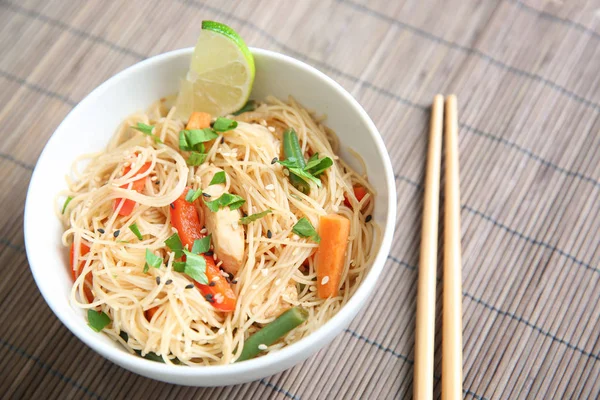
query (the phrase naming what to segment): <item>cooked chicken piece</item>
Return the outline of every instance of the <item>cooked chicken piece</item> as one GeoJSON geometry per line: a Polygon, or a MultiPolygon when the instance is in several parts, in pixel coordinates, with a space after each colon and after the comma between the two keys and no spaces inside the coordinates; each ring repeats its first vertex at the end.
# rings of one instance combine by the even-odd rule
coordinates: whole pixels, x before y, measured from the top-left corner
{"type": "MultiPolygon", "coordinates": [[[[217,258],[223,262],[223,268],[228,272],[235,275],[242,265],[244,257],[245,247],[244,227],[238,223],[241,216],[240,209],[232,210],[228,207],[221,208],[216,212],[211,212],[202,200],[203,212],[206,226],[208,233],[212,234],[212,241],[217,258]]],[[[201,179],[201,185],[203,192],[211,196],[209,200],[215,200],[221,196],[225,191],[225,184],[217,184],[209,186],[209,184],[215,174],[223,170],[215,167],[210,167],[209,171],[202,170],[203,175],[201,179]]]]}

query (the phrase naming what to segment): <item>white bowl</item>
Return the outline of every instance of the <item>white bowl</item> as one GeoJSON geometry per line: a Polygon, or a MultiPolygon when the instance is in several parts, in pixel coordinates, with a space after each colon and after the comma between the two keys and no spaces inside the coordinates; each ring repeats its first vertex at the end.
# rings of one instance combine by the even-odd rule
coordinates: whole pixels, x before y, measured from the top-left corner
{"type": "MultiPolygon", "coordinates": [[[[57,317],[80,339],[98,353],[126,369],[151,378],[177,384],[197,386],[216,386],[243,383],[278,373],[304,360],[327,344],[349,324],[366,303],[384,267],[393,235],[396,210],[396,191],[391,163],[383,142],[375,126],[364,110],[352,96],[338,84],[318,70],[290,57],[265,50],[251,48],[256,64],[256,77],[251,98],[262,99],[271,94],[283,99],[291,94],[305,106],[327,115],[327,125],[336,131],[343,145],[359,151],[367,165],[369,179],[377,191],[374,220],[383,228],[383,240],[376,250],[377,256],[366,277],[354,295],[338,314],[309,336],[277,352],[251,360],[229,365],[204,367],[171,366],[155,362],[130,354],[106,336],[89,328],[83,311],[70,306],[69,297],[72,281],[69,270],[68,251],[61,243],[62,228],[54,211],[54,196],[66,186],[65,179],[75,158],[79,155],[103,149],[118,125],[127,115],[139,110],[144,110],[157,99],[177,92],[180,77],[185,76],[193,48],[187,48],[152,57],[119,73],[95,89],[71,111],[52,136],[42,152],[32,176],[26,200],[24,224],[26,250],[33,276],[44,298],[57,317]]],[[[352,157],[342,148],[341,156],[351,163],[352,157]]]]}

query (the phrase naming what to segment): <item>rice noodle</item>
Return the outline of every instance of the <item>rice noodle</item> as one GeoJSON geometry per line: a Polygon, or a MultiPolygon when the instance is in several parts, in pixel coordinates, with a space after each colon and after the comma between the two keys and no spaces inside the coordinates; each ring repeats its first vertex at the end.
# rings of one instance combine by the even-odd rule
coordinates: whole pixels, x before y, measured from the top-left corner
{"type": "Polygon", "coordinates": [[[311,333],[339,311],[356,290],[367,271],[374,253],[369,251],[379,239],[380,232],[376,224],[365,220],[373,211],[375,193],[369,182],[336,157],[339,143],[334,133],[322,124],[322,119],[303,108],[290,97],[288,104],[270,97],[254,111],[237,116],[239,123],[236,129],[222,133],[209,150],[207,160],[200,167],[189,167],[179,149],[179,131],[184,128],[184,122],[172,119],[172,114],[158,102],[145,113],[134,113],[121,124],[105,151],[79,158],[74,164],[71,176],[66,178],[70,189],[60,195],[73,197],[64,215],[60,215],[66,229],[62,237],[65,247],[74,244],[74,260],[84,266],[71,291],[71,302],[77,308],[103,310],[113,322],[102,331],[131,351],[153,352],[160,355],[166,363],[178,362],[189,365],[210,365],[231,363],[240,355],[245,339],[288,308],[299,304],[309,312],[308,320],[263,353],[276,350],[311,333]],[[227,313],[216,311],[197,289],[185,289],[191,282],[191,278],[172,269],[174,255],[164,243],[175,231],[170,222],[169,205],[180,196],[186,186],[198,189],[202,177],[214,166],[223,169],[227,176],[227,191],[245,198],[242,210],[249,214],[271,209],[274,213],[245,226],[246,243],[244,264],[235,278],[238,283],[232,286],[238,297],[235,312],[227,313]],[[318,228],[319,216],[339,212],[351,221],[350,237],[339,296],[323,300],[317,296],[315,262],[311,256],[318,244],[293,234],[292,227],[304,215],[318,228]],[[318,190],[312,183],[310,195],[305,195],[292,186],[281,165],[270,163],[280,152],[282,130],[288,127],[295,128],[306,156],[316,153],[333,158],[335,164],[321,175],[323,186],[318,190]],[[354,210],[344,205],[344,194],[355,200],[351,186],[358,183],[366,187],[368,194],[354,210]],[[164,258],[166,265],[143,272],[146,248],[164,258]],[[118,198],[132,199],[137,205],[129,216],[120,216],[113,206],[118,198]],[[156,144],[152,138],[130,128],[138,122],[155,125],[154,132],[165,144],[156,144]],[[94,301],[89,304],[84,293],[85,275],[92,274],[94,301]],[[149,176],[141,193],[123,188],[144,176],[149,176]],[[135,222],[146,239],[140,241],[128,227],[135,222]],[[146,319],[144,311],[159,306],[151,322],[146,319]],[[79,249],[82,242],[90,246],[90,252],[80,256],[79,249]],[[137,172],[148,161],[152,166],[141,175],[137,172]],[[125,331],[130,339],[126,343],[119,335],[125,331]],[[301,265],[308,257],[310,265],[306,268],[301,265]],[[126,165],[132,169],[123,176],[126,165]]]}

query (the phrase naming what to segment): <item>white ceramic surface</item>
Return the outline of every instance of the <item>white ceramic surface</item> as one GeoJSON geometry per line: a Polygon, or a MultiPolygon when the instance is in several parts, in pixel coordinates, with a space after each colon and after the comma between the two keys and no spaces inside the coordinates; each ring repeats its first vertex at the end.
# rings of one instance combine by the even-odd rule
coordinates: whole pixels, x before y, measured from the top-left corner
{"type": "MultiPolygon", "coordinates": [[[[337,132],[343,145],[359,151],[367,165],[369,180],[377,190],[375,220],[383,229],[383,239],[371,270],[355,294],[336,316],[311,335],[276,353],[239,363],[224,366],[204,367],[171,366],[147,360],[128,353],[105,335],[92,331],[87,325],[84,313],[69,304],[69,295],[72,282],[68,265],[68,250],[61,245],[62,228],[53,209],[54,195],[67,186],[64,179],[77,155],[103,149],[118,125],[129,113],[145,109],[157,99],[177,92],[179,79],[186,74],[192,49],[188,48],[167,53],[145,60],[119,73],[98,87],[74,108],[57,129],[42,152],[32,176],[26,201],[24,226],[27,255],[34,278],[44,298],[57,317],[80,339],[95,351],[124,368],[151,378],[177,384],[200,386],[215,386],[242,383],[262,378],[282,371],[304,360],[328,343],[347,326],[367,301],[384,267],[393,235],[396,211],[396,194],[392,166],[382,140],[374,124],[360,105],[341,86],[319,71],[297,60],[274,52],[258,49],[251,49],[256,61],[256,75],[252,98],[260,99],[269,94],[284,98],[291,94],[305,106],[328,115],[327,124],[337,132]]],[[[342,158],[351,161],[348,153],[342,150],[342,158]]]]}

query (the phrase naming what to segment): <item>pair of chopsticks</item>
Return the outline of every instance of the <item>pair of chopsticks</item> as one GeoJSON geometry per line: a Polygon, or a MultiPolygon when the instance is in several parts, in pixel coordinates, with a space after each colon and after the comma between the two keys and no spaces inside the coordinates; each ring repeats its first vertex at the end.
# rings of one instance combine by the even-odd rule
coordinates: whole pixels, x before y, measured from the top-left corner
{"type": "Polygon", "coordinates": [[[437,256],[438,220],[443,121],[445,116],[446,168],[443,252],[444,256],[444,266],[442,346],[442,399],[447,400],[462,399],[462,311],[460,221],[460,212],[457,104],[456,96],[452,95],[446,97],[444,114],[444,99],[442,95],[436,95],[433,102],[424,196],[424,207],[418,285],[414,377],[414,399],[429,400],[433,398],[433,377],[437,256]]]}

